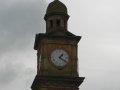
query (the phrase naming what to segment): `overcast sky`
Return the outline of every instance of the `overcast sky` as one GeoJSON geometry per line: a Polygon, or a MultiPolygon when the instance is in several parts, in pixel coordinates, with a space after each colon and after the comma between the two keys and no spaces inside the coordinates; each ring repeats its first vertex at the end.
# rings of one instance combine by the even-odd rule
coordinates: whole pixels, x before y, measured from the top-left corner
{"type": "MultiPolygon", "coordinates": [[[[80,76],[86,77],[82,85],[80,90],[120,90],[120,77],[119,79],[120,73],[120,24],[120,0],[61,0],[68,8],[68,14],[70,15],[68,30],[73,33],[83,37],[79,43],[79,53],[78,51],[79,59],[79,72],[80,76]]],[[[54,0],[0,0],[0,90],[31,90],[30,87],[36,74],[36,51],[33,49],[35,36],[36,33],[41,33],[45,32],[45,21],[43,20],[46,9],[49,2],[54,0]]]]}

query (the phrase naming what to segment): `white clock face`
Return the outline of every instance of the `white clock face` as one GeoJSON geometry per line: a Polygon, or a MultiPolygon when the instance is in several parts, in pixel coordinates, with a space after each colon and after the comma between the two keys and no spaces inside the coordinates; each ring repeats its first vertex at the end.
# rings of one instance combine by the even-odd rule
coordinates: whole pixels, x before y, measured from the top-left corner
{"type": "Polygon", "coordinates": [[[68,63],[69,57],[69,56],[66,51],[65,51],[61,49],[58,49],[54,50],[51,54],[51,59],[52,63],[56,65],[57,66],[64,66],[68,63]]]}

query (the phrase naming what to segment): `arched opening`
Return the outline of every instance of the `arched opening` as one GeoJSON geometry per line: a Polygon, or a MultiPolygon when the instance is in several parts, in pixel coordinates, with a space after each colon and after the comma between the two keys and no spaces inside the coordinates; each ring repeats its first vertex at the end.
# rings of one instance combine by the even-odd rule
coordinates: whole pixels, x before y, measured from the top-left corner
{"type": "Polygon", "coordinates": [[[59,19],[57,19],[56,22],[58,27],[59,27],[61,23],[59,19]]]}
{"type": "Polygon", "coordinates": [[[50,28],[53,28],[53,20],[50,20],[50,28]]]}

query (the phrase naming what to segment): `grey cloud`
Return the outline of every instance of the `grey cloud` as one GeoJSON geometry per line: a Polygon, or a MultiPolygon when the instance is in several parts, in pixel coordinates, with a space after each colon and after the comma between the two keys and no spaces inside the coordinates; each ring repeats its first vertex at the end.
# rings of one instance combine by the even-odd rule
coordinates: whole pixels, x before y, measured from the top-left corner
{"type": "MultiPolygon", "coordinates": [[[[43,19],[44,13],[45,15],[45,11],[44,9],[46,4],[41,0],[42,1],[35,0],[37,1],[32,2],[26,1],[28,2],[12,3],[14,4],[9,6],[5,5],[6,6],[2,7],[1,6],[2,10],[0,10],[0,54],[1,54],[10,50],[22,50],[26,48],[26,47],[31,41],[34,37],[37,32],[44,32],[45,30],[44,26],[45,27],[43,19]],[[40,28],[42,29],[39,29],[40,28]]],[[[5,2],[4,0],[3,2],[5,2]]]]}
{"type": "Polygon", "coordinates": [[[5,67],[1,67],[0,70],[0,87],[2,84],[2,86],[10,83],[14,81],[14,78],[15,80],[18,75],[20,70],[19,66],[11,63],[8,63],[3,66],[5,67]]]}
{"type": "Polygon", "coordinates": [[[45,23],[43,19],[45,12],[46,4],[44,0],[0,0],[0,90],[9,90],[7,89],[14,90],[28,90],[28,89],[30,90],[30,87],[34,78],[36,73],[35,70],[29,67],[31,65],[25,66],[28,64],[32,64],[27,62],[32,62],[32,60],[27,60],[26,59],[27,56],[30,59],[32,54],[31,53],[33,49],[34,41],[35,34],[41,32],[45,32],[45,23]],[[30,54],[29,52],[30,50],[30,54]]]}
{"type": "Polygon", "coordinates": [[[31,68],[27,68],[21,63],[22,64],[18,63],[13,64],[13,62],[8,62],[10,63],[6,63],[4,66],[4,68],[0,68],[0,89],[2,90],[6,90],[10,89],[11,90],[17,90],[15,89],[20,90],[23,88],[23,90],[31,89],[30,88],[30,87],[32,83],[34,77],[35,77],[34,73],[35,75],[35,71],[31,68]]]}

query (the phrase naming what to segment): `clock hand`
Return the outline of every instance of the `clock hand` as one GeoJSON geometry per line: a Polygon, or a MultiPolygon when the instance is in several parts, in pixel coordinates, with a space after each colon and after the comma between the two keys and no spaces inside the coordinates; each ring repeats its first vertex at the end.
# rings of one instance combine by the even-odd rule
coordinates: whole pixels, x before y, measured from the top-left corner
{"type": "Polygon", "coordinates": [[[63,54],[62,54],[58,57],[61,58],[62,58],[63,54]]]}
{"type": "Polygon", "coordinates": [[[60,57],[59,58],[59,59],[65,62],[66,64],[67,62],[67,61],[60,57]]]}
{"type": "Polygon", "coordinates": [[[62,53],[59,57],[59,59],[65,62],[66,63],[68,62],[62,58],[63,56],[63,55],[62,53]]]}

